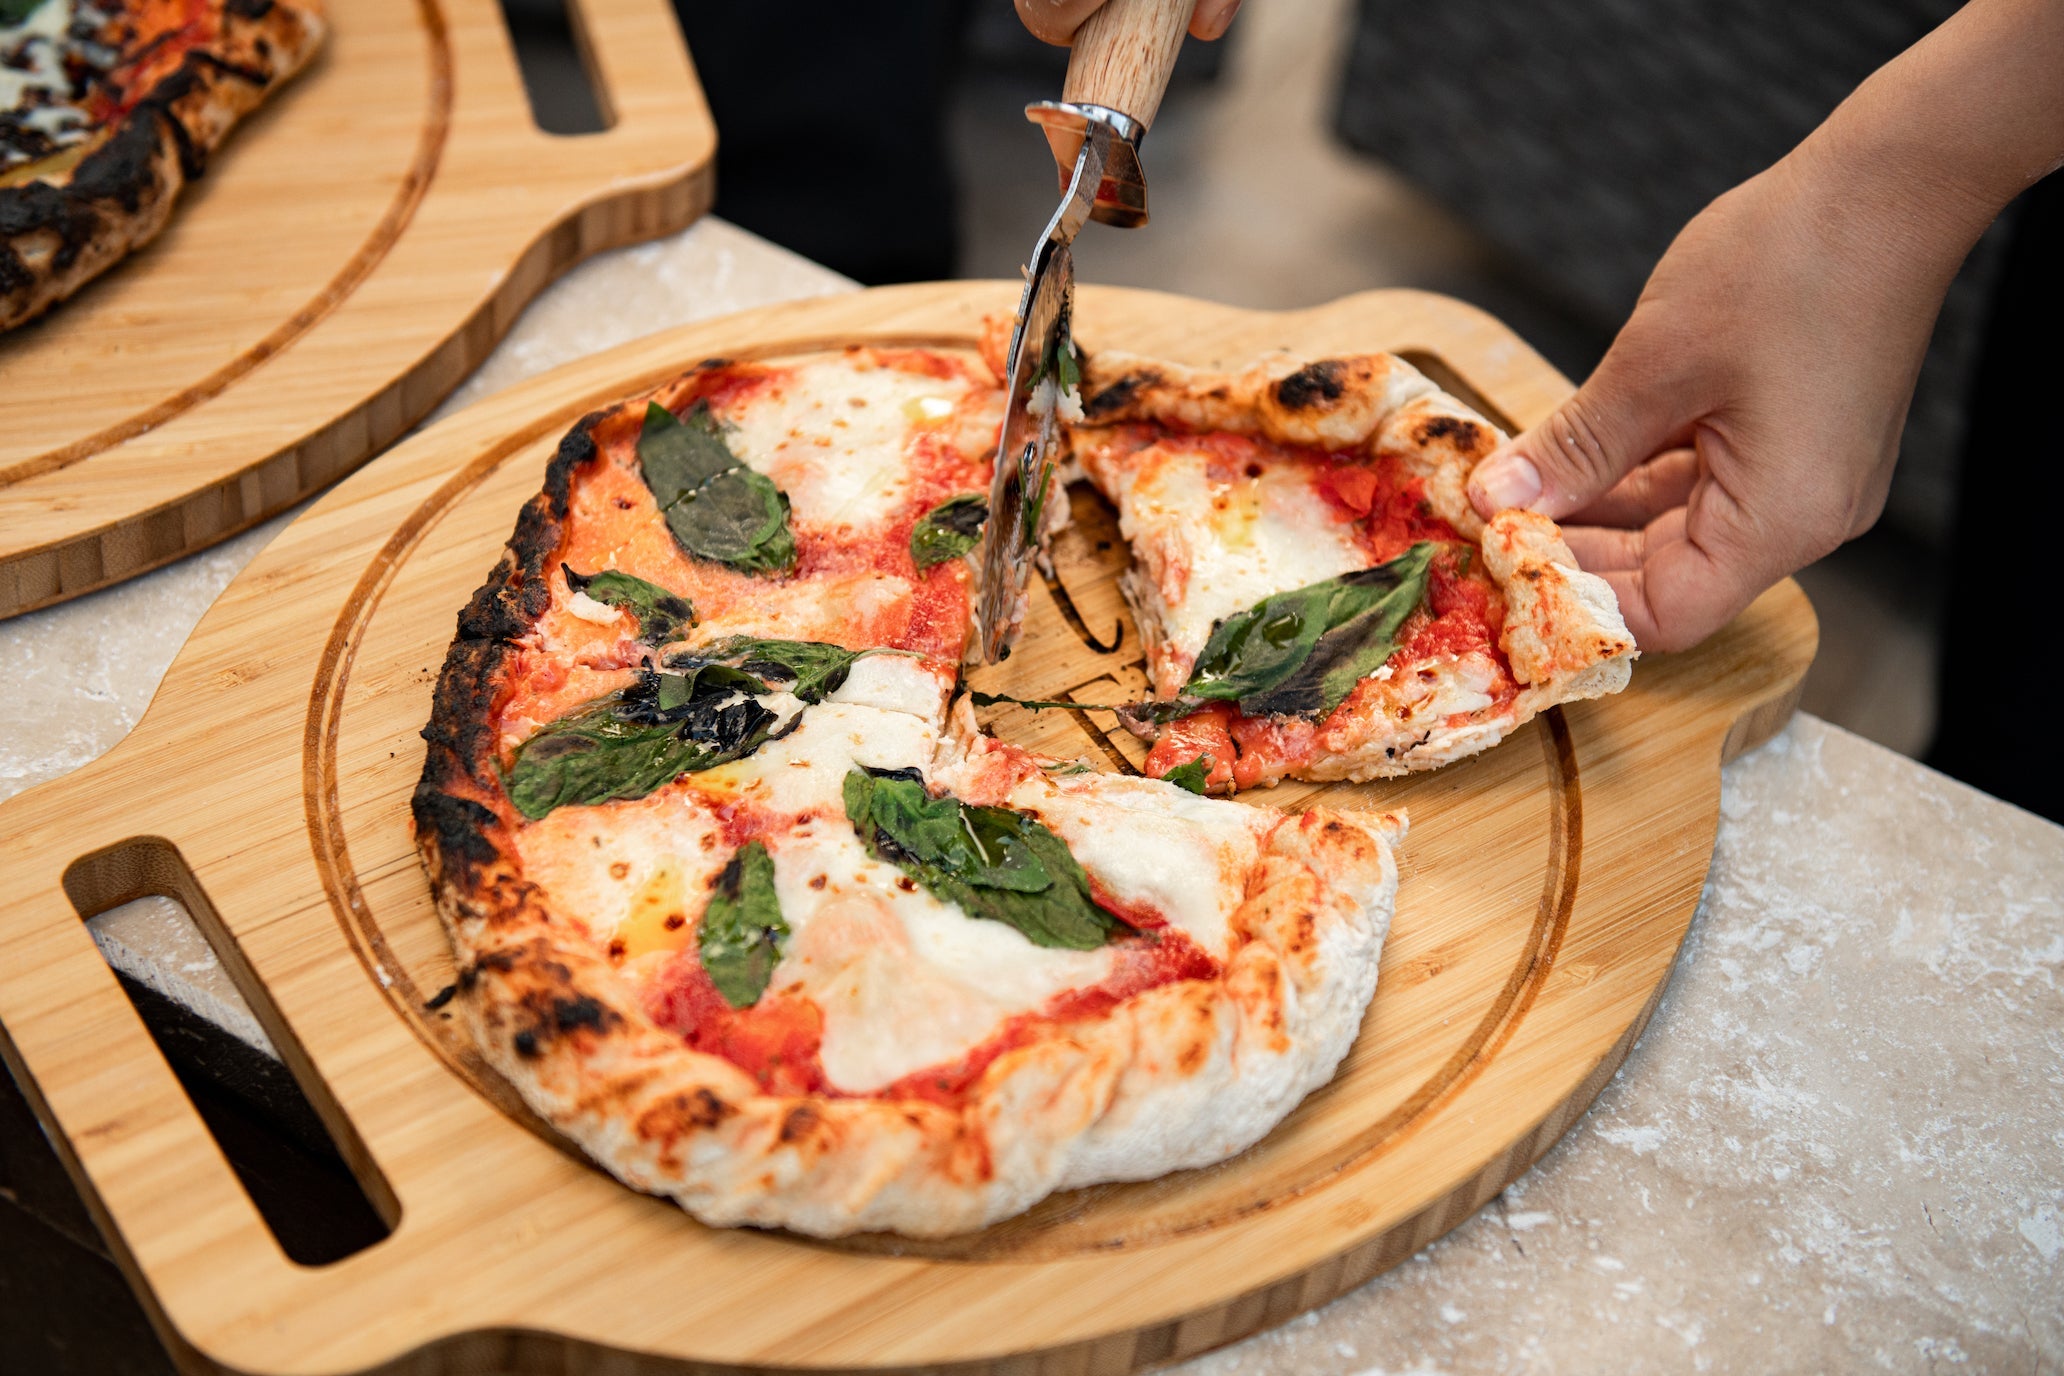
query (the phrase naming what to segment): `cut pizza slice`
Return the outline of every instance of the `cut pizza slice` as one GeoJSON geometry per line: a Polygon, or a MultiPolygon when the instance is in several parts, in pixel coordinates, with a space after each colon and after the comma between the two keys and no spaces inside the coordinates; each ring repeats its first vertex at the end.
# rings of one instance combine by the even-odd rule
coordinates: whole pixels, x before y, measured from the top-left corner
{"type": "Polygon", "coordinates": [[[1148,678],[1158,700],[1127,715],[1128,725],[1154,740],[1146,771],[1157,778],[1184,768],[1218,791],[1270,785],[1284,778],[1361,781],[1427,769],[1485,749],[1549,706],[1621,690],[1636,652],[1608,584],[1580,570],[1555,524],[1537,514],[1509,510],[1483,522],[1463,492],[1469,470],[1503,438],[1497,429],[1396,356],[1364,355],[1311,362],[1271,357],[1238,374],[1206,373],[1107,351],[1086,360],[1083,421],[1071,428],[1074,460],[1115,506],[1134,561],[1123,585],[1145,643],[1148,678]]]}
{"type": "Polygon", "coordinates": [[[0,4],[0,332],[36,317],[161,232],[185,183],[197,178],[233,126],[308,62],[321,43],[326,28],[321,0],[7,0],[0,4]]]}

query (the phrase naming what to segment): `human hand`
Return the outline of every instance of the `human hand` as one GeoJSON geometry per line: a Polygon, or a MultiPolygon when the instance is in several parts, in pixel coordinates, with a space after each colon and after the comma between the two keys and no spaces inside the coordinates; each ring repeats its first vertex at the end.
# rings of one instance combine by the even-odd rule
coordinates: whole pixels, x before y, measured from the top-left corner
{"type": "MultiPolygon", "coordinates": [[[[1042,41],[1059,46],[1070,46],[1077,29],[1090,15],[1103,6],[1106,0],[1015,0],[1017,12],[1028,29],[1042,41]]],[[[1188,25],[1188,33],[1199,40],[1212,41],[1224,35],[1243,0],[1197,0],[1188,25]]]]}
{"type": "Polygon", "coordinates": [[[1935,317],[1957,267],[1987,224],[2017,193],[2064,164],[2064,7],[2051,0],[1971,0],[1937,30],[1873,75],[1810,137],[1775,167],[1719,198],[1681,232],[1652,274],[1631,317],[1591,378],[1547,420],[1490,455],[1471,476],[1470,500],[1483,515],[1523,506],[1560,520],[1579,563],[1608,579],[1638,644],[1653,651],[1686,648],[1718,629],[1766,587],[1868,528],[1882,511],[1911,392],[1935,317]]]}
{"type": "Polygon", "coordinates": [[[1656,652],[1688,648],[1722,626],[1768,586],[1872,526],[1884,507],[1907,407],[1950,272],[1902,253],[1911,225],[1852,198],[1845,168],[1822,166],[1811,145],[1719,199],[1687,225],[1656,267],[1633,313],[1595,372],[1554,414],[1480,463],[1468,491],[1479,513],[1526,506],[1565,523],[1565,537],[1582,566],[1610,582],[1638,645],[1656,652]]]}

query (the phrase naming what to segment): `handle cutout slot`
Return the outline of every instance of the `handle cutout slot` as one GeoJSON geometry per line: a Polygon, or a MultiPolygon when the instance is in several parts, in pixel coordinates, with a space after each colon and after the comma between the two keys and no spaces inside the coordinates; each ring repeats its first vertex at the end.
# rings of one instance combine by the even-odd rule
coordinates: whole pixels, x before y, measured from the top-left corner
{"type": "Polygon", "coordinates": [[[319,1080],[174,845],[160,838],[135,838],[78,859],[65,872],[63,886],[187,1097],[285,1254],[297,1264],[320,1267],[354,1255],[391,1235],[400,1218],[399,1203],[340,1108],[319,1080]]]}
{"type": "Polygon", "coordinates": [[[544,133],[560,136],[576,136],[601,132],[615,124],[574,0],[498,0],[512,45],[534,124],[544,133]]]}

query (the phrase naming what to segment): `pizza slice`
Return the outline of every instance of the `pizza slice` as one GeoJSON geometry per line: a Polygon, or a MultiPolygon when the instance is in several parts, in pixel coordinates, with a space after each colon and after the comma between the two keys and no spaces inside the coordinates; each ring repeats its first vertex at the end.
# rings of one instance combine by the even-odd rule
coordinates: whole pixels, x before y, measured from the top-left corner
{"type": "Polygon", "coordinates": [[[161,231],[184,184],[198,176],[235,123],[308,62],[326,30],[320,0],[0,0],[0,331],[37,317],[161,231]]]}
{"type": "Polygon", "coordinates": [[[655,395],[587,417],[562,444],[497,569],[466,611],[437,689],[414,825],[460,968],[458,1007],[487,1058],[537,1111],[628,1184],[669,1196],[710,1224],[782,1226],[824,1237],[880,1228],[929,1237],[965,1231],[1020,1211],[1053,1190],[1215,1163],[1255,1142],[1332,1073],[1357,1034],[1390,918],[1401,817],[1315,809],[1292,817],[1040,758],[979,734],[964,699],[949,711],[972,609],[970,494],[981,493],[1002,404],[994,378],[972,358],[948,352],[857,350],[798,359],[706,364],[655,395]]]}
{"type": "Polygon", "coordinates": [[[1400,358],[1378,354],[1306,362],[1279,356],[1227,375],[1105,351],[1084,363],[1083,420],[1071,428],[1074,460],[1116,508],[1134,563],[1123,585],[1143,638],[1154,701],[1127,713],[1127,724],[1154,740],[1147,773],[1202,772],[1208,788],[1229,791],[1296,779],[1362,781],[1428,769],[1487,748],[1551,705],[1614,693],[1626,685],[1635,648],[1607,583],[1581,570],[1551,520],[1519,510],[1480,520],[1463,491],[1470,470],[1503,435],[1400,358]]]}

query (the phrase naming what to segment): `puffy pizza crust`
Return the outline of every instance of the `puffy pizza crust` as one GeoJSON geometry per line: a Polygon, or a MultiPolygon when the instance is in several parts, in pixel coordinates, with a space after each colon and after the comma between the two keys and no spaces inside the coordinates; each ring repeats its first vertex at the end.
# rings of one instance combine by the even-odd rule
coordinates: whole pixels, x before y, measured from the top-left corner
{"type": "MultiPolygon", "coordinates": [[[[628,1185],[673,1198],[704,1222],[784,1227],[823,1237],[879,1229],[932,1237],[970,1230],[1021,1211],[1052,1191],[1101,1181],[1141,1179],[1222,1160],[1254,1143],[1333,1072],[1355,1038],[1374,985],[1398,877],[1391,846],[1405,829],[1402,816],[1316,810],[1290,817],[1192,795],[1168,783],[1095,775],[1055,775],[1026,753],[979,735],[964,699],[949,726],[942,705],[951,665],[918,659],[864,660],[827,703],[806,709],[798,732],[727,771],[751,777],[760,759],[772,791],[824,789],[802,756],[813,719],[832,722],[860,763],[896,763],[864,752],[910,753],[932,783],[968,800],[1031,810],[1060,835],[1114,902],[1165,911],[1216,964],[1216,977],[1156,985],[1098,1015],[1044,1024],[1039,1036],[996,1057],[955,1105],[924,1099],[770,1093],[731,1061],[695,1051],[648,1013],[629,965],[611,961],[566,902],[598,908],[583,880],[526,857],[525,831],[499,780],[498,712],[540,638],[566,633],[569,595],[557,574],[584,484],[608,473],[613,411],[588,417],[562,445],[496,571],[463,613],[437,689],[424,773],[412,803],[417,838],[460,969],[458,1010],[487,1059],[545,1119],[628,1185]]],[[[845,826],[842,807],[813,826],[845,826]]],[[[780,886],[784,853],[770,836],[780,886]]],[[[701,851],[700,829],[679,849],[701,851]]]]}
{"type": "Polygon", "coordinates": [[[78,160],[63,170],[0,188],[0,332],[35,318],[156,236],[163,228],[184,185],[203,173],[208,159],[236,123],[311,59],[327,31],[321,0],[217,0],[223,30],[217,39],[188,53],[78,160]]]}
{"type": "Polygon", "coordinates": [[[1152,686],[1165,697],[1180,691],[1216,620],[1263,598],[1366,565],[1321,513],[1295,511],[1281,522],[1274,566],[1255,553],[1267,530],[1243,553],[1237,575],[1212,565],[1222,550],[1212,526],[1158,503],[1134,447],[1109,430],[1126,422],[1155,422],[1200,432],[1219,431],[1368,457],[1421,479],[1431,511],[1465,538],[1477,541],[1507,610],[1499,645],[1521,690],[1501,704],[1490,690],[1499,667],[1483,654],[1446,655],[1414,662],[1394,660],[1321,724],[1283,723],[1286,763],[1268,768],[1253,782],[1264,786],[1288,778],[1364,781],[1430,769],[1488,748],[1549,706],[1614,693],[1625,687],[1637,652],[1608,583],[1580,569],[1552,520],[1514,509],[1485,522],[1466,498],[1467,475],[1505,435],[1401,358],[1380,353],[1311,361],[1273,354],[1236,373],[1214,373],[1107,350],[1084,362],[1085,423],[1073,432],[1075,461],[1115,505],[1135,563],[1121,583],[1142,633],[1152,686]],[[1182,613],[1207,588],[1222,595],[1205,617],[1182,613]]]}

